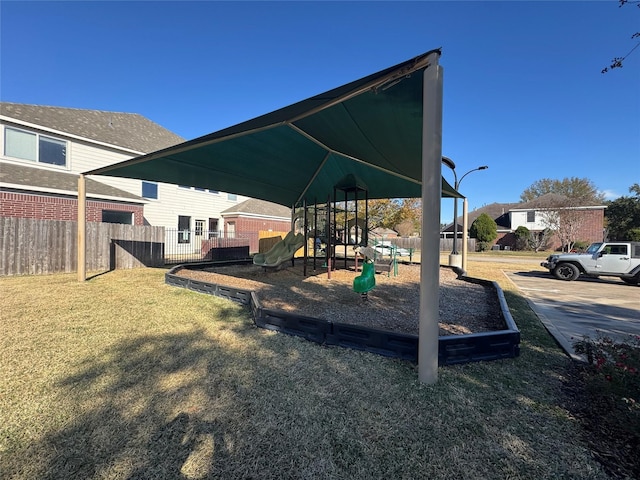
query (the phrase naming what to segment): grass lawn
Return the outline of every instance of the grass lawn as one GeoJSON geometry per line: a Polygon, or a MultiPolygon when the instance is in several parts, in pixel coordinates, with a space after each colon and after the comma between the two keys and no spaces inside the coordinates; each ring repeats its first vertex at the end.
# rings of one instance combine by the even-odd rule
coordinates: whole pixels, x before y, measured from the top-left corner
{"type": "Polygon", "coordinates": [[[165,269],[143,269],[109,272],[80,285],[74,275],[0,278],[2,328],[0,367],[0,479],[212,479],[591,479],[608,478],[582,442],[578,423],[561,405],[568,360],[503,274],[502,269],[531,270],[531,264],[473,262],[469,259],[469,275],[498,281],[502,285],[514,318],[522,333],[521,356],[517,359],[440,368],[438,384],[429,386],[418,383],[416,365],[347,349],[323,347],[300,339],[255,328],[247,310],[234,303],[163,284],[165,269]]]}

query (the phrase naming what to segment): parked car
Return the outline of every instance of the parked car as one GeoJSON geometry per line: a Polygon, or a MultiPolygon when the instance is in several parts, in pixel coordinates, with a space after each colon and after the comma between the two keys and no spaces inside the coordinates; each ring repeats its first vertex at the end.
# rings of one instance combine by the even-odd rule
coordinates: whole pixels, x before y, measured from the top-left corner
{"type": "Polygon", "coordinates": [[[395,251],[396,256],[404,257],[404,256],[408,257],[411,253],[409,249],[404,248],[394,245],[387,241],[383,241],[375,245],[374,248],[377,252],[385,256],[392,256],[395,251]]]}
{"type": "Polygon", "coordinates": [[[558,279],[569,281],[577,279],[581,274],[592,277],[607,276],[619,277],[626,283],[632,285],[640,285],[640,242],[617,242],[599,242],[591,244],[584,253],[551,254],[541,265],[546,268],[558,279]]]}

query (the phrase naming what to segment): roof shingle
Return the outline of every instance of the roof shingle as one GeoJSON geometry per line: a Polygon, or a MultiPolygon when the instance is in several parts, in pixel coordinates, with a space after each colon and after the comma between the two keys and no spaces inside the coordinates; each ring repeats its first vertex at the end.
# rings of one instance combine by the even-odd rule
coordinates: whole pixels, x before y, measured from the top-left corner
{"type": "MultiPolygon", "coordinates": [[[[24,187],[24,190],[28,190],[32,191],[41,188],[56,190],[66,194],[77,195],[78,183],[78,179],[79,175],[71,173],[52,170],[4,162],[0,162],[0,188],[7,188],[7,184],[24,187]]],[[[143,199],[140,197],[120,189],[101,183],[90,178],[86,178],[86,182],[87,196],[109,197],[113,197],[138,203],[142,203],[143,199]]]]}
{"type": "Polygon", "coordinates": [[[248,199],[221,212],[222,214],[239,213],[278,217],[291,218],[291,210],[287,207],[270,202],[258,199],[248,199]]]}
{"type": "Polygon", "coordinates": [[[82,109],[0,102],[0,114],[7,117],[40,126],[92,140],[136,151],[142,153],[148,153],[182,143],[184,139],[161,126],[138,114],[82,109]]]}

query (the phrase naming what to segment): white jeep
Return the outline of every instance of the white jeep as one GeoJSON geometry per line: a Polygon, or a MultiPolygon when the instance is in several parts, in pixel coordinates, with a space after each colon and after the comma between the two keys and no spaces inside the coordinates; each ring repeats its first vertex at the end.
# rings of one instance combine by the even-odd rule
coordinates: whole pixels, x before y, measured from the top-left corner
{"type": "Polygon", "coordinates": [[[591,244],[584,253],[551,254],[541,265],[546,268],[558,279],[569,281],[576,280],[581,274],[592,277],[607,276],[613,276],[621,278],[626,283],[632,285],[640,285],[640,242],[599,242],[591,244]]]}

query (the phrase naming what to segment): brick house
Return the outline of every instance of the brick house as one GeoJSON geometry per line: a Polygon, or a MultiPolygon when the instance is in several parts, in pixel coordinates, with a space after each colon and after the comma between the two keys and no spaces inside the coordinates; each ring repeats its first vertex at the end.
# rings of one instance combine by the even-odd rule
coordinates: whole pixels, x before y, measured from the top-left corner
{"type": "MultiPolygon", "coordinates": [[[[77,220],[77,189],[78,175],[66,172],[54,171],[4,162],[0,162],[0,216],[5,217],[26,218],[42,220],[77,220]]],[[[91,179],[87,179],[87,220],[94,222],[120,223],[138,225],[144,225],[144,201],[141,197],[91,179]]]]}
{"type": "Polygon", "coordinates": [[[254,253],[259,251],[259,231],[287,232],[291,230],[291,210],[284,206],[258,199],[249,199],[221,212],[221,215],[224,221],[224,232],[226,237],[241,236],[250,239],[250,253],[254,253]]]}
{"type": "MultiPolygon", "coordinates": [[[[516,245],[515,230],[522,225],[532,232],[540,232],[547,228],[545,221],[545,211],[551,209],[550,205],[562,203],[560,198],[553,194],[548,194],[529,202],[519,203],[493,203],[474,210],[468,213],[468,222],[469,228],[474,220],[484,212],[496,221],[498,237],[494,243],[502,249],[513,249],[516,245]]],[[[563,209],[574,211],[581,217],[580,224],[575,240],[590,243],[603,240],[604,230],[604,213],[607,206],[601,205],[589,205],[591,206],[567,207],[563,209]]],[[[560,239],[555,235],[550,240],[549,249],[558,249],[561,245],[560,239]]],[[[443,229],[442,236],[453,233],[453,222],[443,229]]],[[[458,217],[458,233],[462,232],[462,217],[458,217]]]]}
{"type": "MultiPolygon", "coordinates": [[[[185,139],[138,114],[0,102],[0,215],[7,217],[40,218],[60,220],[75,220],[77,215],[77,180],[80,173],[116,163],[181,143],[185,139]]],[[[218,235],[221,212],[246,199],[237,195],[211,190],[199,189],[186,185],[176,185],[107,176],[93,177],[87,176],[87,221],[165,226],[167,250],[185,246],[198,251],[200,238],[197,234],[179,236],[178,230],[190,232],[207,231],[208,235],[218,235]]]]}

